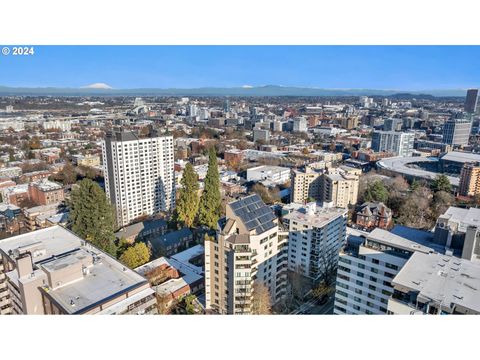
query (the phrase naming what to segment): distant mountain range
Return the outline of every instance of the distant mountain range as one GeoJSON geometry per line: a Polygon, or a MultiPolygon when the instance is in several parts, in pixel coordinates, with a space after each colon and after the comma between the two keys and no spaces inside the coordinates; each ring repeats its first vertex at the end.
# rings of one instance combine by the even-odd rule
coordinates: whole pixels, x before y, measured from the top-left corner
{"type": "Polygon", "coordinates": [[[233,87],[228,88],[224,87],[178,88],[168,88],[164,89],[158,88],[116,89],[110,88],[105,84],[92,84],[96,86],[90,86],[78,88],[31,87],[33,88],[19,87],[12,87],[0,86],[0,96],[24,95],[39,96],[234,96],[245,97],[252,96],[256,97],[265,96],[341,96],[381,96],[408,95],[422,97],[464,97],[467,91],[463,89],[438,89],[415,91],[393,90],[365,89],[334,89],[284,86],[270,85],[254,87],[253,86],[233,87]]]}

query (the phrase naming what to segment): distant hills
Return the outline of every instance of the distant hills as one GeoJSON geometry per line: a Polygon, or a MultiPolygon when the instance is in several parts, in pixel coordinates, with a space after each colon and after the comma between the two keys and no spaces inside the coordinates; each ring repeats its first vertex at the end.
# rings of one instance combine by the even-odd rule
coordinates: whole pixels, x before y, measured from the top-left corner
{"type": "Polygon", "coordinates": [[[33,96],[233,96],[246,97],[251,96],[255,97],[268,96],[272,97],[281,96],[301,96],[303,97],[314,96],[392,96],[396,95],[426,97],[464,97],[467,91],[463,89],[438,89],[415,91],[368,89],[334,89],[269,85],[264,86],[222,87],[180,88],[153,88],[119,89],[109,88],[106,84],[98,83],[86,87],[74,88],[36,87],[29,88],[23,87],[12,87],[0,86],[0,96],[28,95],[33,96]]]}

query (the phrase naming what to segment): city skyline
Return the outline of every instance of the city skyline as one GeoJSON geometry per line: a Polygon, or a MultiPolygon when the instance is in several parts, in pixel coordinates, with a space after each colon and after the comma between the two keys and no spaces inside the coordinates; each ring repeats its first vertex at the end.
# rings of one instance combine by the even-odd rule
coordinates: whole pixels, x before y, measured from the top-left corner
{"type": "Polygon", "coordinates": [[[242,88],[259,87],[268,85],[322,89],[376,89],[402,91],[412,91],[450,89],[466,89],[479,86],[480,72],[474,60],[480,55],[480,47],[476,46],[34,46],[34,56],[0,56],[0,86],[33,88],[38,87],[81,88],[100,83],[115,89],[158,88],[200,88],[207,87],[242,88]]]}

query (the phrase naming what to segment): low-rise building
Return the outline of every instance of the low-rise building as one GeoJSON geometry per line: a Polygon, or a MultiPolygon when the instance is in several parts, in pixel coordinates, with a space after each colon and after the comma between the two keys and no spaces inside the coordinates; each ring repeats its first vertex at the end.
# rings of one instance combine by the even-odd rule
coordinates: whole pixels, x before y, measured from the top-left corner
{"type": "Polygon", "coordinates": [[[154,291],[146,279],[123,265],[113,258],[67,230],[59,226],[52,227],[5,239],[0,241],[0,313],[5,314],[146,314],[157,312],[157,305],[154,291]]]}
{"type": "Polygon", "coordinates": [[[385,229],[387,230],[391,228],[393,224],[392,211],[384,203],[380,202],[366,202],[357,208],[355,216],[355,223],[359,226],[366,229],[377,228],[385,229]]]}
{"type": "Polygon", "coordinates": [[[268,166],[264,165],[247,169],[247,181],[265,181],[269,183],[276,184],[283,184],[290,180],[290,169],[288,168],[277,166],[268,166]]]}
{"type": "Polygon", "coordinates": [[[193,241],[193,235],[192,231],[188,228],[184,228],[179,230],[170,232],[159,236],[150,237],[144,240],[148,244],[151,249],[152,253],[152,257],[157,258],[163,256],[171,256],[179,252],[184,250],[192,245],[193,241]]]}
{"type": "Polygon", "coordinates": [[[150,220],[147,220],[123,227],[119,231],[115,233],[115,237],[119,240],[123,238],[128,242],[132,243],[136,241],[143,241],[149,238],[163,235],[167,230],[168,225],[166,221],[162,219],[154,219],[150,220]]]}
{"type": "Polygon", "coordinates": [[[8,187],[1,190],[2,196],[3,201],[8,204],[12,204],[18,206],[19,206],[25,201],[29,199],[28,184],[19,184],[14,186],[8,187]]]}
{"type": "Polygon", "coordinates": [[[47,179],[43,179],[38,181],[33,182],[28,185],[28,189],[29,197],[31,201],[38,205],[46,205],[55,204],[64,201],[65,197],[63,186],[55,182],[51,181],[47,179]]]}
{"type": "Polygon", "coordinates": [[[22,169],[19,167],[15,167],[6,167],[0,168],[0,178],[14,178],[20,176],[22,173],[22,169]]]}
{"type": "Polygon", "coordinates": [[[196,245],[171,257],[162,257],[154,260],[135,269],[135,271],[148,279],[156,293],[159,306],[164,311],[168,309],[173,303],[190,294],[196,294],[204,289],[204,270],[202,265],[204,260],[204,249],[202,245],[196,245]]]}
{"type": "Polygon", "coordinates": [[[100,157],[96,155],[74,155],[73,158],[73,163],[78,166],[92,167],[96,167],[100,166],[100,157]]]}

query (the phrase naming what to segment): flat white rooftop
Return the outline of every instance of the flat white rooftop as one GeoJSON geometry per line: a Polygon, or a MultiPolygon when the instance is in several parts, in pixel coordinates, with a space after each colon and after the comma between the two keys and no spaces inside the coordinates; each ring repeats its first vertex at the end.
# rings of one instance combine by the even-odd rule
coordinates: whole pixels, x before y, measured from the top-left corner
{"type": "Polygon", "coordinates": [[[98,257],[96,261],[92,265],[88,267],[88,274],[84,275],[69,283],[54,289],[46,289],[48,296],[52,298],[64,308],[69,313],[74,313],[86,310],[121,294],[132,290],[137,287],[147,283],[146,279],[130,269],[125,267],[120,263],[106,254],[82,248],[62,259],[53,260],[43,264],[42,267],[46,267],[53,271],[75,264],[80,256],[85,256],[90,252],[95,252],[98,257]]]}
{"type": "Polygon", "coordinates": [[[449,161],[459,162],[463,163],[470,162],[480,162],[480,154],[473,153],[469,152],[451,151],[441,157],[442,160],[449,161]]]}
{"type": "Polygon", "coordinates": [[[423,245],[417,242],[409,240],[404,237],[394,234],[386,230],[377,228],[367,235],[367,239],[370,240],[387,245],[392,246],[397,248],[414,252],[421,251],[419,252],[427,253],[434,252],[434,249],[428,246],[423,245]]]}
{"type": "Polygon", "coordinates": [[[459,224],[459,230],[465,232],[468,225],[471,225],[476,227],[480,227],[480,209],[476,208],[470,208],[466,209],[450,206],[444,214],[439,217],[443,219],[447,219],[450,221],[455,222],[459,224]]]}
{"type": "Polygon", "coordinates": [[[34,243],[41,242],[45,250],[45,254],[37,257],[33,258],[33,262],[38,262],[48,258],[54,255],[58,255],[79,247],[82,245],[83,240],[71,232],[60,226],[53,226],[51,227],[20,235],[0,240],[0,249],[6,254],[20,247],[28,246],[34,243]]]}
{"type": "MultiPolygon", "coordinates": [[[[390,158],[385,158],[377,162],[377,165],[381,168],[389,170],[398,173],[415,177],[422,178],[429,180],[435,179],[439,174],[434,172],[428,171],[423,169],[417,168],[412,167],[412,164],[418,162],[429,162],[433,163],[439,161],[436,159],[421,157],[392,157],[390,158]]],[[[458,187],[459,185],[459,177],[447,176],[449,180],[452,185],[458,187]]]]}
{"type": "Polygon", "coordinates": [[[347,214],[347,210],[342,208],[322,208],[317,206],[314,213],[309,213],[303,208],[295,210],[284,216],[284,218],[289,220],[312,226],[312,227],[321,228],[338,218],[347,214]]]}
{"type": "Polygon", "coordinates": [[[424,254],[416,251],[392,281],[393,285],[413,290],[418,292],[418,299],[425,302],[431,300],[449,308],[453,305],[461,306],[476,312],[480,312],[480,264],[451,256],[439,254],[424,254]]]}

